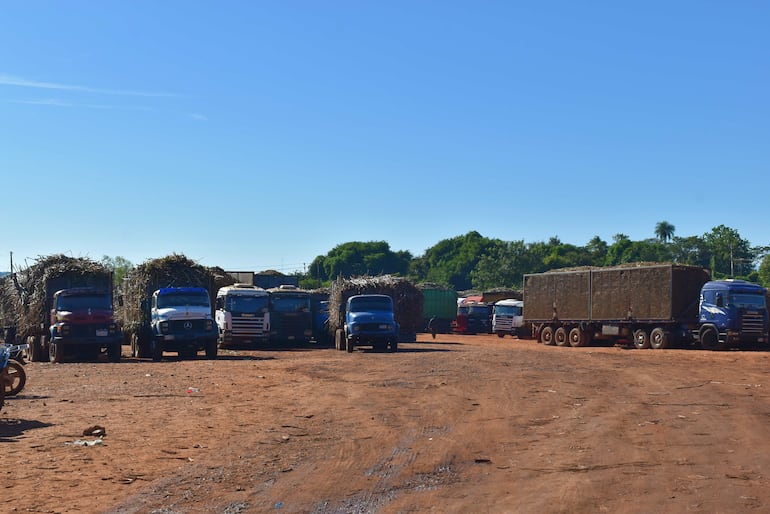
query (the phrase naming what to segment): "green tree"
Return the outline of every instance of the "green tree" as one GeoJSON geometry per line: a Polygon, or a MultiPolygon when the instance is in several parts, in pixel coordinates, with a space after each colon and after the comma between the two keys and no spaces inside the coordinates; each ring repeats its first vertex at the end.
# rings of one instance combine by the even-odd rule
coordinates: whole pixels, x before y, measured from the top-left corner
{"type": "Polygon", "coordinates": [[[465,235],[443,240],[427,250],[424,255],[414,260],[412,264],[411,273],[416,279],[443,284],[448,284],[458,290],[465,290],[472,287],[471,273],[475,268],[481,258],[500,244],[499,240],[491,240],[481,235],[474,230],[465,235]]]}
{"type": "Polygon", "coordinates": [[[119,286],[128,272],[134,268],[134,265],[128,260],[121,256],[111,257],[104,255],[100,261],[102,264],[113,272],[113,282],[115,286],[119,286]]]}
{"type": "Polygon", "coordinates": [[[523,276],[528,270],[527,248],[524,242],[520,240],[510,242],[496,241],[480,259],[471,273],[472,288],[479,290],[491,289],[497,287],[506,287],[516,289],[521,289],[523,281],[523,276]]]}
{"type": "Polygon", "coordinates": [[[749,242],[741,238],[737,230],[720,225],[713,228],[711,232],[704,234],[703,239],[711,254],[711,267],[714,277],[733,277],[750,273],[753,269],[754,255],[751,250],[749,242]]]}
{"type": "Polygon", "coordinates": [[[381,241],[372,242],[350,242],[341,244],[334,248],[325,256],[319,256],[311,263],[308,273],[310,278],[319,280],[328,281],[340,275],[347,278],[354,276],[391,274],[407,275],[412,257],[411,253],[406,251],[393,252],[387,242],[381,241]]]}
{"type": "Polygon", "coordinates": [[[656,224],[654,233],[659,240],[664,243],[669,241],[673,238],[675,230],[675,226],[667,221],[661,221],[656,224]]]}

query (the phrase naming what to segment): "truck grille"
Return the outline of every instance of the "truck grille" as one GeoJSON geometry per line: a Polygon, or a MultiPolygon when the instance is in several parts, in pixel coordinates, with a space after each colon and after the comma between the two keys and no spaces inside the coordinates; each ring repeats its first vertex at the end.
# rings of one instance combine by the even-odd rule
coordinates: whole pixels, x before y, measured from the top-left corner
{"type": "Polygon", "coordinates": [[[359,325],[362,332],[376,332],[381,331],[386,332],[389,330],[380,328],[381,323],[363,323],[359,325]]]}
{"type": "Polygon", "coordinates": [[[68,336],[76,338],[79,337],[94,337],[97,330],[109,330],[109,324],[73,324],[69,326],[70,330],[68,336]]]}
{"type": "Polygon", "coordinates": [[[741,332],[748,334],[762,334],[764,331],[764,318],[762,314],[756,313],[744,313],[741,318],[741,332]]]}
{"type": "Polygon", "coordinates": [[[175,333],[182,333],[193,330],[200,331],[204,331],[206,328],[206,320],[202,319],[198,319],[194,320],[175,320],[169,321],[169,331],[175,333]]]}
{"type": "Polygon", "coordinates": [[[262,336],[265,332],[265,327],[264,318],[248,318],[232,317],[232,334],[235,336],[262,336]]]}

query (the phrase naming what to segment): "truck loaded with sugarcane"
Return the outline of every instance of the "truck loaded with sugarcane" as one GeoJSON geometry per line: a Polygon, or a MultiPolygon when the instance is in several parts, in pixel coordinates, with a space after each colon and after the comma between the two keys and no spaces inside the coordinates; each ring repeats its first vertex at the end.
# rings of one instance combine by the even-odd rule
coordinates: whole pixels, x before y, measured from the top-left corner
{"type": "Polygon", "coordinates": [[[740,280],[711,280],[708,269],[695,266],[652,263],[627,265],[609,268],[585,268],[524,275],[524,321],[532,325],[533,334],[542,344],[562,346],[583,346],[596,339],[630,343],[636,348],[664,349],[674,346],[697,345],[704,349],[717,350],[757,343],[768,344],[768,310],[766,302],[766,289],[756,284],[740,280]]]}
{"type": "Polygon", "coordinates": [[[114,316],[113,301],[113,275],[111,270],[101,264],[86,258],[75,258],[62,255],[54,255],[36,260],[33,264],[0,279],[0,319],[3,325],[14,327],[17,339],[28,345],[28,354],[31,361],[43,361],[60,362],[66,358],[77,358],[94,359],[104,352],[110,362],[118,362],[121,357],[122,334],[114,316]]]}

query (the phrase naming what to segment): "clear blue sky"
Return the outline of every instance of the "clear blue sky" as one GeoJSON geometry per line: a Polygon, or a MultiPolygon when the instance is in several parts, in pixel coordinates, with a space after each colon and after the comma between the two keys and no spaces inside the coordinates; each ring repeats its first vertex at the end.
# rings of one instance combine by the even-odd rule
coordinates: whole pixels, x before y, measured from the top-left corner
{"type": "Polygon", "coordinates": [[[757,1],[532,1],[221,1],[1,0],[0,5],[0,170],[4,216],[0,233],[0,269],[8,269],[9,251],[16,263],[55,253],[94,258],[123,256],[136,264],[174,252],[230,270],[298,270],[342,242],[384,240],[417,256],[441,240],[476,230],[486,237],[534,242],[554,237],[581,246],[597,235],[609,243],[618,232],[637,240],[653,237],[656,222],[672,222],[678,236],[702,235],[721,223],[735,229],[753,245],[770,245],[768,192],[770,181],[770,3],[757,1]]]}

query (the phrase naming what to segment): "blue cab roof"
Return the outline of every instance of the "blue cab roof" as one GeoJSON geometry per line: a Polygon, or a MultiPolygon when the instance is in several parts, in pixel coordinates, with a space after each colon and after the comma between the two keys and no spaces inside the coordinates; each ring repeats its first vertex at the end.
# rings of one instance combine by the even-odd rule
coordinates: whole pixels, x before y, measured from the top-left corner
{"type": "Polygon", "coordinates": [[[194,294],[199,293],[208,294],[208,292],[205,288],[201,287],[169,287],[167,288],[160,288],[157,293],[159,296],[179,294],[194,294]]]}

